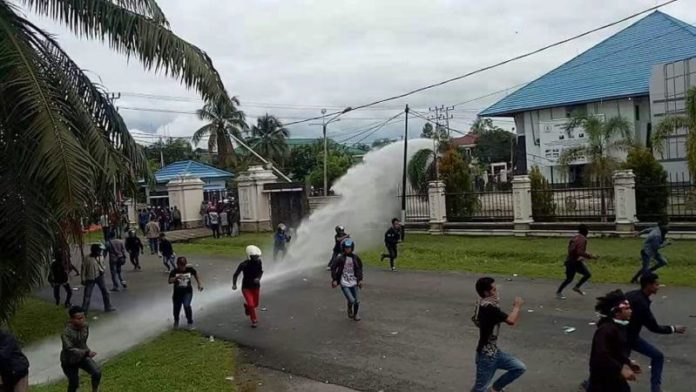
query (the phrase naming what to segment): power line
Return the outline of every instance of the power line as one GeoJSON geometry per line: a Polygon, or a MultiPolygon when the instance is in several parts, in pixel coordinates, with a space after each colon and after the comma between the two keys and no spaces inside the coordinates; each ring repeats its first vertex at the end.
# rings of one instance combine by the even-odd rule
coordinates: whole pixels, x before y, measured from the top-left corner
{"type": "MultiPolygon", "coordinates": [[[[341,111],[337,111],[329,114],[344,114],[350,111],[354,111],[387,102],[403,98],[427,90],[457,81],[488,70],[531,56],[586,36],[591,34],[619,24],[648,12],[653,11],[679,0],[670,0],[657,5],[640,11],[618,20],[584,32],[579,34],[545,46],[541,48],[519,55],[497,63],[477,69],[468,73],[422,87],[397,95],[381,99],[365,104],[353,107],[347,107],[341,111]]],[[[288,126],[319,119],[322,117],[318,116],[285,124],[288,126]]]]}
{"type": "MultiPolygon", "coordinates": [[[[388,119],[381,122],[358,132],[354,135],[340,141],[340,143],[344,143],[356,137],[359,137],[374,130],[372,134],[381,128],[385,126],[390,122],[395,119],[404,114],[404,112],[402,111],[393,116],[388,119]]],[[[364,138],[359,141],[365,140],[364,138]]],[[[369,137],[371,135],[371,134],[367,136],[369,137]]]]}

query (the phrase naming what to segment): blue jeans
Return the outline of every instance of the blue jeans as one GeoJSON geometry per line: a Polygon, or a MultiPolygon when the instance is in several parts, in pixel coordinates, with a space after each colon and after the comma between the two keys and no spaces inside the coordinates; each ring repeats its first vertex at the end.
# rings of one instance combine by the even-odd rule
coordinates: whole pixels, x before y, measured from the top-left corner
{"type": "Polygon", "coordinates": [[[172,299],[173,301],[173,310],[174,320],[178,325],[182,305],[183,305],[185,314],[188,324],[193,324],[191,301],[192,302],[193,293],[177,293],[175,292],[172,299]]]}
{"type": "Polygon", "coordinates": [[[162,260],[163,264],[167,270],[171,270],[176,269],[175,262],[175,256],[173,255],[168,256],[162,255],[162,260]]]}
{"type": "Polygon", "coordinates": [[[359,303],[358,293],[359,291],[358,286],[349,287],[345,287],[342,284],[341,289],[349,304],[353,305],[354,304],[359,303]]]}
{"type": "Polygon", "coordinates": [[[109,264],[112,282],[113,288],[117,289],[121,286],[126,287],[124,278],[122,272],[122,265],[118,262],[110,262],[109,264]]]}
{"type": "Polygon", "coordinates": [[[150,238],[148,239],[149,245],[149,247],[152,255],[158,252],[158,239],[156,238],[150,238]]]}
{"type": "Polygon", "coordinates": [[[660,391],[662,373],[664,362],[664,357],[663,353],[639,336],[637,340],[632,346],[632,350],[650,358],[651,360],[651,390],[654,392],[660,391]]]}
{"type": "Polygon", "coordinates": [[[667,261],[664,257],[659,251],[656,251],[654,255],[652,255],[646,252],[641,252],[642,259],[642,263],[643,271],[651,270],[650,265],[651,258],[654,258],[656,261],[656,265],[652,268],[653,271],[666,265],[667,265],[667,261]]]}
{"type": "Polygon", "coordinates": [[[510,384],[522,375],[526,370],[525,364],[511,355],[498,350],[495,354],[491,355],[477,352],[476,361],[477,368],[476,373],[476,380],[472,392],[487,392],[489,384],[498,369],[502,369],[508,371],[502,375],[494,382],[492,386],[495,390],[500,391],[505,387],[510,384]]]}

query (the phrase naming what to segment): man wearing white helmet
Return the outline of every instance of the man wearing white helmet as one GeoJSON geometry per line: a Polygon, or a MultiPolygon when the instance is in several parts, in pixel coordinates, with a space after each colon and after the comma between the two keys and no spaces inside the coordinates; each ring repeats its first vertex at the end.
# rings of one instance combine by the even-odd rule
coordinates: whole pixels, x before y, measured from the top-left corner
{"type": "Polygon", "coordinates": [[[290,241],[291,237],[286,233],[287,228],[285,224],[280,223],[277,228],[276,232],[274,235],[274,239],[273,260],[276,261],[279,253],[282,253],[281,259],[285,257],[286,251],[286,244],[290,241]]]}
{"type": "Polygon", "coordinates": [[[245,314],[249,316],[252,323],[252,328],[256,328],[258,323],[256,309],[259,305],[260,287],[260,281],[263,273],[261,257],[262,253],[258,247],[250,244],[246,249],[247,259],[239,265],[233,277],[233,290],[237,290],[237,279],[240,273],[243,273],[242,286],[242,291],[245,301],[244,307],[245,309],[245,314]]]}

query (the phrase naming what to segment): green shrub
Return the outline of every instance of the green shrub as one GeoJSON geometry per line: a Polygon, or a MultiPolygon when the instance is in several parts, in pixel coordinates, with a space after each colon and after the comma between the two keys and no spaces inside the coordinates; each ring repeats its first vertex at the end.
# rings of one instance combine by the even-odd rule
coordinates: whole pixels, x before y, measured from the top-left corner
{"type": "Polygon", "coordinates": [[[533,220],[539,222],[553,220],[555,213],[556,207],[553,190],[550,184],[541,172],[538,166],[533,166],[529,174],[530,180],[531,180],[532,212],[533,220]]]}
{"type": "Polygon", "coordinates": [[[446,193],[446,208],[448,219],[453,221],[470,218],[479,206],[477,194],[473,192],[473,186],[469,168],[468,162],[456,148],[451,148],[445,151],[440,161],[439,170],[441,178],[445,185],[446,193]]]}
{"type": "Polygon", "coordinates": [[[666,218],[669,199],[669,188],[667,182],[667,173],[659,162],[656,160],[651,151],[645,148],[634,148],[629,151],[626,162],[622,165],[624,169],[628,169],[632,170],[636,177],[636,185],[635,190],[637,218],[641,221],[659,221],[666,218]]]}

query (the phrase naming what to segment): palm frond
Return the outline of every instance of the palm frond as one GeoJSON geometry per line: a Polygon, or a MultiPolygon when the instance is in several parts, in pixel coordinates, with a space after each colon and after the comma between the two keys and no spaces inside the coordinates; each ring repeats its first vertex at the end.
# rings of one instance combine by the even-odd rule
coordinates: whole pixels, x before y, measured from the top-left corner
{"type": "Polygon", "coordinates": [[[690,122],[688,118],[684,116],[665,116],[658,124],[651,138],[653,145],[653,149],[659,153],[664,152],[664,145],[667,138],[672,135],[678,130],[682,128],[688,127],[690,122]]]}
{"type": "Polygon", "coordinates": [[[195,46],[180,38],[159,21],[115,4],[108,0],[23,0],[30,8],[39,14],[48,16],[62,23],[78,35],[107,42],[114,49],[128,56],[137,56],[147,70],[164,71],[165,74],[176,78],[188,87],[194,87],[202,96],[205,101],[226,101],[228,96],[223,83],[211,60],[207,54],[195,46]],[[87,8],[85,2],[89,3],[87,8]]]}
{"type": "Polygon", "coordinates": [[[433,165],[435,161],[435,152],[430,149],[423,149],[416,152],[409,162],[407,168],[407,173],[410,185],[420,194],[425,194],[427,191],[428,181],[434,180],[436,176],[433,169],[433,165]]]}
{"type": "Polygon", "coordinates": [[[577,146],[579,147],[574,147],[563,150],[558,160],[559,164],[562,166],[568,166],[574,162],[580,159],[586,158],[588,155],[592,155],[591,149],[586,146],[577,146]]]}
{"type": "Polygon", "coordinates": [[[194,132],[193,136],[192,137],[192,144],[197,145],[204,137],[208,135],[212,135],[213,132],[214,134],[214,125],[212,124],[206,124],[194,132]]]}

